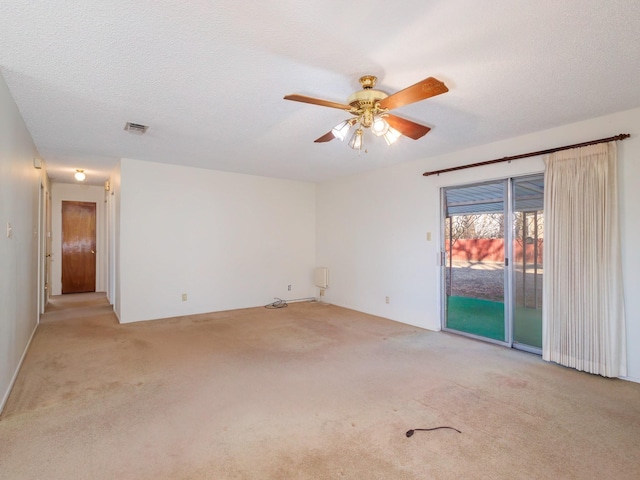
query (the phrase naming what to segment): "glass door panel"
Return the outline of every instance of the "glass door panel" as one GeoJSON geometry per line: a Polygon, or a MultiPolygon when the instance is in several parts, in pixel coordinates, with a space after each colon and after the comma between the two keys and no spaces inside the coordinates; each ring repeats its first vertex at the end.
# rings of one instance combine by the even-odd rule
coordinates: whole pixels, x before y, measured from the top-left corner
{"type": "Polygon", "coordinates": [[[542,349],[542,282],[543,278],[542,259],[544,235],[544,215],[543,206],[544,178],[542,174],[532,177],[517,178],[513,180],[513,197],[514,201],[513,216],[513,250],[514,254],[513,273],[514,292],[515,296],[513,318],[513,343],[515,347],[527,346],[536,349],[542,349]]]}
{"type": "Polygon", "coordinates": [[[445,270],[444,276],[445,288],[445,328],[506,343],[509,335],[505,321],[505,204],[506,181],[501,181],[468,186],[445,189],[443,195],[444,218],[445,270]]]}

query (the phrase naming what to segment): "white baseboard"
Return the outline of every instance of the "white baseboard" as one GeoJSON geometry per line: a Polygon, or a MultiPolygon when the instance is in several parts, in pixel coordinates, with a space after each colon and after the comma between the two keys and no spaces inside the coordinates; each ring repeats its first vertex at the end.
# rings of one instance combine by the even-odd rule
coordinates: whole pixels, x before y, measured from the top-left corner
{"type": "Polygon", "coordinates": [[[20,370],[29,348],[36,331],[38,327],[38,324],[36,324],[33,330],[25,348],[11,380],[6,391],[3,396],[2,401],[0,404],[0,415],[3,410],[11,392],[20,370]]]}
{"type": "Polygon", "coordinates": [[[629,381],[631,382],[640,383],[640,378],[627,376],[628,377],[617,377],[623,380],[629,381]]]}

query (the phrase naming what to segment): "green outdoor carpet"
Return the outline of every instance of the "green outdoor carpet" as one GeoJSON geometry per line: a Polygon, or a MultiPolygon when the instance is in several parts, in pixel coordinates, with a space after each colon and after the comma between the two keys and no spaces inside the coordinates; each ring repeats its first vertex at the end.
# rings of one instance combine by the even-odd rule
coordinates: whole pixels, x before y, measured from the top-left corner
{"type": "MultiPolygon", "coordinates": [[[[459,331],[505,342],[504,313],[504,303],[482,299],[457,296],[449,296],[447,306],[447,327],[459,331]]],[[[514,326],[514,342],[541,348],[542,341],[541,322],[541,310],[522,307],[516,307],[514,326]]]]}

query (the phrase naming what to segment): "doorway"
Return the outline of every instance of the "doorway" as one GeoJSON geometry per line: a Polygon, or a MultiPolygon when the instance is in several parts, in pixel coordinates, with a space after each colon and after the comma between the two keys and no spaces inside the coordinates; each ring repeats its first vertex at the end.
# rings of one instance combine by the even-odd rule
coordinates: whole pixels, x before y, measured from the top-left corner
{"type": "Polygon", "coordinates": [[[51,200],[50,192],[47,189],[45,200],[45,260],[44,264],[45,266],[44,270],[45,288],[45,300],[43,304],[46,305],[51,294],[51,268],[52,246],[52,223],[51,200]]]}
{"type": "Polygon", "coordinates": [[[51,194],[47,184],[42,181],[40,189],[40,209],[39,207],[40,237],[39,251],[40,261],[39,300],[39,314],[44,313],[51,294],[51,282],[52,276],[51,272],[52,250],[52,219],[51,194]]]}
{"type": "Polygon", "coordinates": [[[542,275],[543,203],[544,179],[543,174],[442,189],[443,221],[443,310],[443,329],[526,350],[540,353],[542,345],[542,275]]]}
{"type": "Polygon", "coordinates": [[[62,201],[62,294],[74,293],[95,292],[96,288],[96,202],[62,201]]]}

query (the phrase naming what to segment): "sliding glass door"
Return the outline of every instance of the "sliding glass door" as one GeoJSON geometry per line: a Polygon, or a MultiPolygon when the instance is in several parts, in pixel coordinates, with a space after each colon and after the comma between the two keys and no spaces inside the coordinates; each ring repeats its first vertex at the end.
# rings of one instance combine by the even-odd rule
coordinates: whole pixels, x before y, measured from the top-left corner
{"type": "Polygon", "coordinates": [[[512,267],[515,300],[513,314],[513,345],[517,347],[538,349],[542,349],[542,284],[543,276],[542,261],[544,230],[544,213],[543,208],[544,178],[542,174],[536,176],[513,179],[512,183],[513,193],[513,241],[512,245],[514,262],[512,267]]]}
{"type": "Polygon", "coordinates": [[[508,337],[505,309],[506,288],[505,275],[505,229],[507,185],[506,180],[462,187],[444,189],[445,218],[444,231],[444,242],[446,263],[445,274],[446,328],[497,341],[506,342],[508,337]]]}
{"type": "Polygon", "coordinates": [[[533,176],[442,189],[443,217],[443,328],[452,331],[537,352],[541,348],[542,258],[543,216],[542,200],[544,184],[542,175],[533,176]]]}

